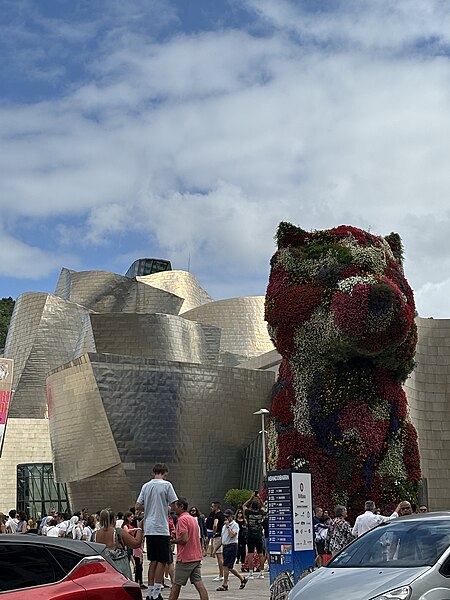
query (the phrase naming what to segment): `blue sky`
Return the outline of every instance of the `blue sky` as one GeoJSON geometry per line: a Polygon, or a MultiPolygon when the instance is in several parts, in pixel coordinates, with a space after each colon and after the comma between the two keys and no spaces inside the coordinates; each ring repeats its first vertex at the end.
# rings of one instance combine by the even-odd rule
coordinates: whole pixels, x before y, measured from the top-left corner
{"type": "Polygon", "coordinates": [[[277,0],[0,0],[0,73],[2,83],[0,105],[0,244],[0,296],[16,296],[25,291],[53,291],[61,268],[110,270],[123,274],[134,259],[143,256],[169,258],[175,268],[190,269],[214,298],[264,294],[278,221],[288,220],[310,230],[349,223],[383,235],[396,230],[404,239],[407,275],[414,289],[420,315],[450,318],[449,189],[450,122],[449,3],[444,0],[334,0],[330,2],[277,0]]]}

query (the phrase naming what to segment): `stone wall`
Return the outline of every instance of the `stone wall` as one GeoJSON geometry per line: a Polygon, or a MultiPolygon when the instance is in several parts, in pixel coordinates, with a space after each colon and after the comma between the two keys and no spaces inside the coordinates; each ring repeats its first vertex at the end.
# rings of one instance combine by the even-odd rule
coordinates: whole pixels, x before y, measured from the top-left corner
{"type": "Polygon", "coordinates": [[[418,341],[416,353],[416,368],[405,384],[411,419],[418,432],[421,460],[422,476],[427,479],[429,507],[433,510],[448,510],[450,506],[450,345],[450,320],[416,318],[418,333],[418,341]]]}
{"type": "Polygon", "coordinates": [[[19,464],[42,463],[52,463],[52,456],[47,419],[9,418],[0,462],[1,483],[0,488],[0,510],[5,513],[13,508],[17,508],[16,504],[17,482],[17,468],[19,464]]]}

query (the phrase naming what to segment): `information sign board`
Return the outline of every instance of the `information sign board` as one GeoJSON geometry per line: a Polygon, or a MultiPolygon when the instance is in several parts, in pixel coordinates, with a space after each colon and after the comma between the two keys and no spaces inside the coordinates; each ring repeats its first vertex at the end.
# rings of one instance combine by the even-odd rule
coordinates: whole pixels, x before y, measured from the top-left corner
{"type": "Polygon", "coordinates": [[[313,535],[313,522],[311,474],[307,471],[295,470],[282,470],[278,471],[269,471],[267,479],[267,490],[269,518],[269,534],[268,547],[270,563],[270,577],[272,582],[278,574],[287,571],[293,572],[295,580],[307,569],[314,566],[315,557],[313,535]]]}

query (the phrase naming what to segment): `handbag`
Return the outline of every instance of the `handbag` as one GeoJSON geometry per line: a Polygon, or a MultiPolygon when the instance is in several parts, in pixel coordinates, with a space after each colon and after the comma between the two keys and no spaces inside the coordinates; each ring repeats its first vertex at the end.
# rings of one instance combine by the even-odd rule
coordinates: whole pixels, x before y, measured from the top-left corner
{"type": "Polygon", "coordinates": [[[129,579],[132,579],[131,569],[128,554],[126,550],[123,545],[121,538],[120,529],[116,528],[114,530],[114,540],[115,548],[107,548],[106,552],[111,559],[114,563],[115,568],[129,579]],[[119,537],[120,547],[117,547],[117,537],[119,537]]]}

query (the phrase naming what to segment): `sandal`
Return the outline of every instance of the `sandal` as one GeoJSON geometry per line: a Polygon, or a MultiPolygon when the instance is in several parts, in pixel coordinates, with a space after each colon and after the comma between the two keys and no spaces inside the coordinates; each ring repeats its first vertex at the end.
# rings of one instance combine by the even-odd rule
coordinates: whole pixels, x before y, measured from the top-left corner
{"type": "Polygon", "coordinates": [[[241,582],[239,590],[240,589],[244,589],[248,581],[248,578],[246,577],[244,577],[242,582],[241,582]]]}
{"type": "Polygon", "coordinates": [[[222,585],[215,590],[217,591],[228,591],[228,585],[226,586],[222,585]]]}

